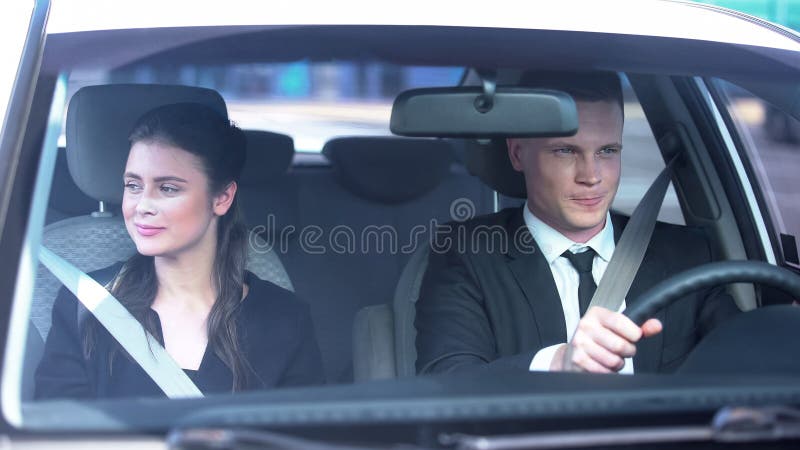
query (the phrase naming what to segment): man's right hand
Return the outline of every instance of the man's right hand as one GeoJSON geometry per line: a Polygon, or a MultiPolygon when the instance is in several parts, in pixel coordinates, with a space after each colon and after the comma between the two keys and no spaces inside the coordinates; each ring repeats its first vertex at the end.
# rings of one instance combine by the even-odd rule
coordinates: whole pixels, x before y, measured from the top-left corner
{"type": "Polygon", "coordinates": [[[582,371],[600,373],[608,373],[617,372],[622,369],[625,363],[624,358],[634,357],[636,350],[636,343],[643,337],[649,337],[661,332],[663,328],[662,323],[657,319],[649,319],[640,327],[621,313],[611,311],[601,307],[592,307],[586,313],[579,323],[572,340],[558,349],[551,363],[550,370],[555,371],[582,371]]]}

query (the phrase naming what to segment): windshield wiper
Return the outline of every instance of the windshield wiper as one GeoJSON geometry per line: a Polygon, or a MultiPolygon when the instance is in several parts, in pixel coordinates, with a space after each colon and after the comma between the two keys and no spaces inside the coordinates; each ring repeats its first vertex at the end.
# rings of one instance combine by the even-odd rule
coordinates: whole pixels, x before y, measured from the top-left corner
{"type": "Polygon", "coordinates": [[[737,407],[724,408],[717,412],[709,426],[656,427],[626,428],[611,430],[572,430],[565,432],[538,433],[498,436],[479,436],[460,434],[444,434],[440,436],[440,444],[462,450],[506,450],[529,449],[554,449],[563,448],[613,446],[636,444],[647,444],[712,441],[730,443],[737,443],[791,439],[800,439],[800,409],[780,406],[755,408],[737,407]]]}

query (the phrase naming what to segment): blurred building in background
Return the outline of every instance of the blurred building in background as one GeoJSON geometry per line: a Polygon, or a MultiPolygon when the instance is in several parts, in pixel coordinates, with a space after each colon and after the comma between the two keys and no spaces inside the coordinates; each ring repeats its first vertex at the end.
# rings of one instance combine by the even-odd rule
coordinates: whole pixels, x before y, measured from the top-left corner
{"type": "Polygon", "coordinates": [[[702,3],[715,5],[739,11],[768,20],[795,30],[800,30],[800,0],[697,0],[698,3],[702,3]]]}

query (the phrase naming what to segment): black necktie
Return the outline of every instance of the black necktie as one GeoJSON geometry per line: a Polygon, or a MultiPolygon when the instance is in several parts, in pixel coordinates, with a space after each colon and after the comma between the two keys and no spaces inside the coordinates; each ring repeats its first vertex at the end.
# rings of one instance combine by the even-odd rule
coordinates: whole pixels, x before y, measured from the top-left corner
{"type": "Polygon", "coordinates": [[[578,291],[580,316],[583,317],[587,309],[597,287],[592,275],[592,269],[594,257],[597,253],[592,249],[587,247],[587,250],[581,253],[573,253],[567,249],[561,256],[567,258],[579,274],[579,282],[578,291]]]}

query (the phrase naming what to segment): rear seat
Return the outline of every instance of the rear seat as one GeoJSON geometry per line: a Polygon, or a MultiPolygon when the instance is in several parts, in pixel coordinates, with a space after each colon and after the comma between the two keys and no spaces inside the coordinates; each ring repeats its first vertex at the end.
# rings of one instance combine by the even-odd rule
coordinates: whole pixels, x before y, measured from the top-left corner
{"type": "Polygon", "coordinates": [[[493,203],[493,193],[468,173],[454,156],[453,149],[447,141],[388,137],[351,137],[333,139],[326,144],[323,153],[331,162],[331,167],[295,171],[290,177],[296,182],[299,226],[278,252],[299,296],[310,303],[328,379],[332,382],[347,382],[353,379],[351,330],[356,312],[365,306],[390,302],[401,271],[416,247],[427,245],[432,219],[442,223],[452,220],[451,209],[458,204],[476,214],[491,212],[493,203]],[[387,248],[377,249],[375,234],[367,244],[361,236],[370,236],[370,226],[389,227],[396,232],[396,249],[389,248],[389,238],[383,241],[387,248]],[[356,237],[353,252],[331,246],[330,238],[334,235],[341,237],[338,244],[345,244],[347,232],[356,237]],[[426,232],[417,236],[416,245],[411,247],[414,226],[426,232]]]}
{"type": "Polygon", "coordinates": [[[246,164],[240,179],[238,192],[245,220],[249,227],[260,233],[266,239],[274,239],[273,233],[278,233],[289,225],[296,225],[297,215],[297,193],[296,180],[288,174],[295,152],[293,139],[287,135],[265,131],[244,130],[247,140],[247,155],[246,164]],[[271,213],[277,222],[267,227],[265,216],[271,213]]]}

